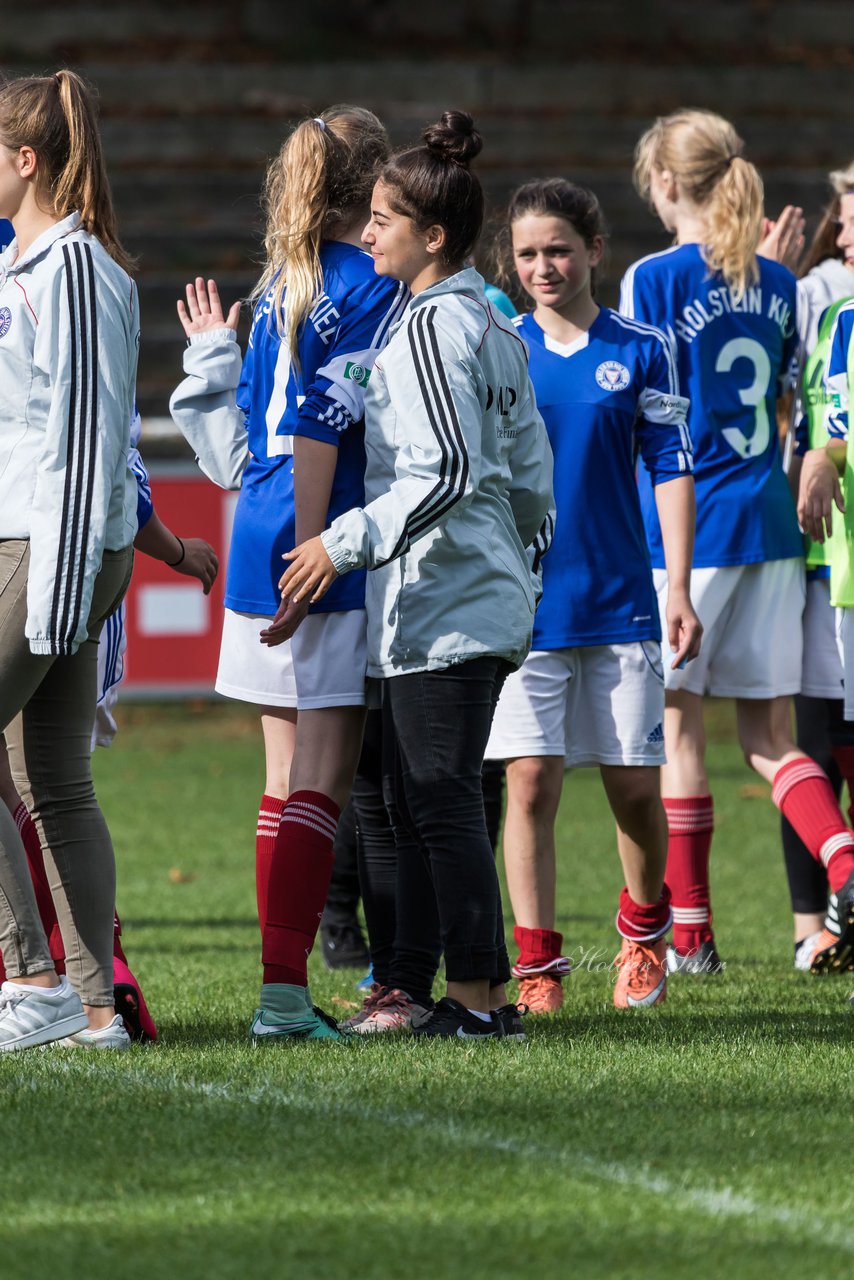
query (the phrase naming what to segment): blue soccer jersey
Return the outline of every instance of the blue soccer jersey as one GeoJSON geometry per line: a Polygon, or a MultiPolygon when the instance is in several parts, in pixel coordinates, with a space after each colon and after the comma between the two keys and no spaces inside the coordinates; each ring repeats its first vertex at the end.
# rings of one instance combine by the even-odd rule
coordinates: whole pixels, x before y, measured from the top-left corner
{"type": "Polygon", "coordinates": [[[849,353],[854,332],[854,300],[841,308],[836,317],[830,340],[830,348],[825,379],[830,401],[827,413],[826,426],[828,434],[833,438],[847,440],[849,424],[849,398],[848,371],[849,353]]]}
{"type": "MultiPolygon", "coordinates": [[[[303,436],[337,446],[338,455],[328,513],[328,522],[349,509],[364,506],[364,452],[363,399],[374,361],[406,307],[409,294],[402,284],[376,275],[371,257],[354,246],[326,240],[321,247],[322,292],[302,326],[298,342],[299,368],[292,362],[287,344],[281,341],[272,314],[272,289],[257,303],[236,402],[246,416],[250,459],[245,469],[235,515],[226,582],[225,605],[234,611],[273,615],[281,601],[277,583],[286,566],[281,557],[295,546],[293,437],[303,436]]],[[[365,607],[363,571],[342,575],[312,612],[333,612],[365,607]]]]}
{"type": "Polygon", "coordinates": [[[514,320],[530,349],[529,372],[554,455],[555,529],[551,547],[542,560],[543,594],[535,619],[533,649],[552,649],[660,639],[659,615],[635,476],[637,449],[653,485],[691,473],[691,445],[686,425],[687,401],[679,395],[678,377],[670,345],[660,331],[603,308],[586,335],[566,347],[545,334],[530,314],[514,320]]]}
{"type": "MultiPolygon", "coordinates": [[[[655,324],[667,333],[675,350],[681,388],[690,401],[688,422],[694,447],[697,518],[694,566],[703,567],[748,564],[803,556],[803,545],[788,484],[782,465],[775,415],[777,395],[792,383],[797,347],[795,278],[784,266],[760,257],[759,278],[738,301],[720,276],[710,272],[698,244],[686,244],[643,259],[629,269],[622,283],[620,310],[627,316],[655,324]]],[[[654,566],[664,567],[660,529],[650,483],[640,475],[641,500],[654,566]]]]}

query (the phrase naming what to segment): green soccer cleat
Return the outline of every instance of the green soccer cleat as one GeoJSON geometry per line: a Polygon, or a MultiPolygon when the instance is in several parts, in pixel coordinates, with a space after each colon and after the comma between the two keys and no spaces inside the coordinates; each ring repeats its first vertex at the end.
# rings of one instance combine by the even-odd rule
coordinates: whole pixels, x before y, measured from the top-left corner
{"type": "Polygon", "coordinates": [[[319,1040],[341,1042],[353,1039],[351,1032],[339,1028],[335,1020],[319,1008],[311,1004],[308,989],[284,984],[267,984],[262,987],[260,1008],[256,1010],[250,1030],[250,1037],[256,1046],[268,1042],[319,1040]]]}

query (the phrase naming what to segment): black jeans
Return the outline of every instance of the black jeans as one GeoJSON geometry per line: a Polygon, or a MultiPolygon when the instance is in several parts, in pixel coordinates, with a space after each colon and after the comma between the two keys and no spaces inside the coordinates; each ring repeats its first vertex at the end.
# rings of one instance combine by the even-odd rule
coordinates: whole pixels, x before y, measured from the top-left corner
{"type": "Polygon", "coordinates": [[[437,671],[406,674],[384,680],[384,712],[393,731],[383,737],[394,744],[394,756],[387,772],[389,805],[398,851],[398,937],[404,952],[408,939],[407,920],[419,913],[425,938],[432,908],[436,910],[447,978],[451,981],[487,980],[494,985],[510,978],[498,877],[485,819],[481,770],[495,706],[510,664],[498,657],[483,657],[437,671]],[[434,894],[427,895],[428,878],[434,894]]]}

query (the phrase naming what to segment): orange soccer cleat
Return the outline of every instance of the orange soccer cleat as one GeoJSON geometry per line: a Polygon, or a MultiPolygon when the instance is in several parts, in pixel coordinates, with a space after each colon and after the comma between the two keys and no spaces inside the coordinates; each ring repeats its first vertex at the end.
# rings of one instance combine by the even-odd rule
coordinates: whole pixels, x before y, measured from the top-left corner
{"type": "Polygon", "coordinates": [[[519,978],[519,993],[517,1003],[527,1006],[528,1012],[533,1015],[551,1014],[559,1011],[563,1004],[564,996],[561,978],[550,972],[538,972],[519,978]]]}
{"type": "Polygon", "coordinates": [[[616,1008],[648,1007],[663,1002],[666,997],[667,974],[666,965],[666,944],[663,938],[644,944],[623,938],[621,953],[615,958],[614,965],[620,969],[612,999],[616,1008]]]}

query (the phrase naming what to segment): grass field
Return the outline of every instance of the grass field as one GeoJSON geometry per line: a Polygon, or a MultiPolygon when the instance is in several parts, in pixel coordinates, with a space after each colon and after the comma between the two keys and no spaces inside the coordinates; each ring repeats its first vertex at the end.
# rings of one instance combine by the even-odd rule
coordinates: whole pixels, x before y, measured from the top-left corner
{"type": "MultiPolygon", "coordinates": [[[[0,1062],[0,1102],[7,1207],[0,1220],[0,1278],[90,1278],[303,1277],[320,1280],[544,1277],[604,1280],[642,1276],[758,1278],[840,1274],[848,1265],[854,1197],[846,1160],[854,1083],[850,981],[795,973],[776,816],[766,788],[755,785],[729,738],[727,708],[717,708],[710,747],[717,817],[713,869],[718,945],[729,966],[723,978],[672,981],[666,1005],[650,1012],[616,1012],[610,1004],[615,898],[620,881],[611,827],[596,775],[582,772],[568,779],[560,819],[559,925],[578,964],[562,1016],[530,1026],[526,1044],[426,1044],[405,1039],[253,1050],[244,1038],[261,979],[252,876],[256,806],[262,782],[260,741],[253,720],[232,708],[125,710],[119,740],[97,756],[97,783],[116,843],[126,947],[161,1029],[162,1043],[121,1056],[55,1051],[12,1056],[0,1062]]],[[[354,995],[355,973],[331,974],[313,960],[314,998],[339,1015],[354,995]]]]}

